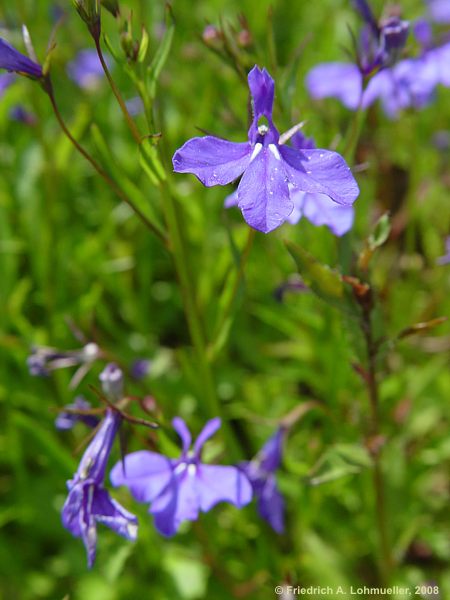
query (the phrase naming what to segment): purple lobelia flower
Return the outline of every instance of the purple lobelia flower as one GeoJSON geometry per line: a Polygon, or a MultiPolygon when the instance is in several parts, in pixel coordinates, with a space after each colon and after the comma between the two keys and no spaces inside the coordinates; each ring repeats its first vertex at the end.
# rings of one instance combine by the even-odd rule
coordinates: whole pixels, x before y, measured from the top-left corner
{"type": "Polygon", "coordinates": [[[201,462],[201,451],[204,444],[220,427],[221,421],[217,418],[208,421],[196,440],[191,451],[191,435],[184,421],[177,417],[172,422],[174,428],[182,440],[182,453],[179,459],[170,459],[160,454],[147,451],[139,451],[126,455],[123,461],[115,465],[111,471],[110,477],[113,486],[126,485],[138,501],[151,503],[149,511],[153,515],[156,528],[162,535],[171,536],[176,533],[181,523],[186,520],[193,521],[197,519],[200,511],[206,512],[219,502],[229,502],[240,508],[250,502],[252,495],[252,488],[245,474],[234,466],[210,465],[201,462]]]}
{"type": "MultiPolygon", "coordinates": [[[[76,58],[67,65],[67,71],[71,79],[80,87],[86,90],[96,90],[100,85],[104,76],[104,72],[96,51],[89,49],[79,51],[76,58]]],[[[105,57],[105,61],[110,69],[110,61],[109,57],[105,57]]]]}
{"type": "Polygon", "coordinates": [[[351,205],[359,194],[359,189],[344,159],[337,153],[325,150],[298,150],[279,144],[280,136],[272,121],[272,113],[274,97],[274,82],[266,70],[255,66],[247,76],[253,103],[253,120],[248,133],[248,142],[236,143],[211,136],[190,139],[173,156],[174,172],[195,174],[205,186],[226,185],[242,175],[237,191],[237,203],[247,223],[255,229],[267,233],[278,227],[288,219],[294,208],[290,190],[324,194],[338,204],[351,205]]]}
{"type": "Polygon", "coordinates": [[[116,411],[107,410],[105,417],[93,439],[86,450],[81,460],[77,471],[73,479],[67,482],[69,493],[62,510],[62,517],[63,525],[76,537],[81,537],[86,548],[89,568],[93,565],[95,559],[97,536],[97,524],[101,522],[120,535],[130,540],[137,539],[137,519],[112,498],[103,485],[107,463],[114,439],[120,425],[121,417],[116,411]]]}
{"type": "MultiPolygon", "coordinates": [[[[293,210],[286,220],[293,224],[297,224],[302,215],[316,226],[326,225],[336,236],[341,236],[352,228],[354,217],[354,211],[353,206],[346,206],[335,202],[326,194],[304,192],[290,185],[290,197],[293,203],[293,210]]],[[[292,136],[291,141],[292,147],[301,152],[305,150],[315,149],[316,148],[313,138],[306,138],[303,134],[298,131],[292,136]]],[[[225,208],[238,205],[238,194],[235,192],[225,200],[225,208]]]]}
{"type": "Polygon", "coordinates": [[[70,411],[66,410],[61,411],[55,420],[55,427],[59,430],[67,430],[72,429],[77,422],[82,422],[89,427],[94,428],[98,425],[99,420],[96,416],[87,414],[80,414],[72,411],[72,410],[77,411],[78,410],[85,411],[90,409],[91,407],[90,403],[81,396],[77,396],[73,403],[69,404],[64,407],[66,409],[70,409],[70,411]]]}
{"type": "Polygon", "coordinates": [[[15,72],[21,75],[25,75],[34,79],[41,79],[43,75],[42,67],[32,60],[18,51],[2,38],[0,38],[0,69],[4,69],[10,72],[15,72]]]}
{"type": "Polygon", "coordinates": [[[139,380],[143,379],[147,376],[151,369],[152,365],[152,361],[148,359],[143,358],[135,360],[131,363],[129,370],[130,374],[134,379],[139,380]]]}
{"type": "Polygon", "coordinates": [[[268,522],[276,532],[281,533],[284,531],[284,500],[278,489],[275,477],[275,473],[281,464],[284,430],[280,427],[276,432],[266,443],[252,461],[244,462],[239,465],[250,481],[255,495],[257,499],[258,510],[261,517],[268,522]]]}

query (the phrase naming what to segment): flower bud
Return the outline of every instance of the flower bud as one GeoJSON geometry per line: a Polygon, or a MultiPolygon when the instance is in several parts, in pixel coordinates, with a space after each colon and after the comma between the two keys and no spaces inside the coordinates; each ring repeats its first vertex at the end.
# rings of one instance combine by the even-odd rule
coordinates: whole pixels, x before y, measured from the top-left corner
{"type": "Polygon", "coordinates": [[[102,385],[102,389],[104,393],[110,401],[115,402],[119,400],[123,397],[123,372],[115,363],[109,363],[102,372],[99,377],[102,385]]]}

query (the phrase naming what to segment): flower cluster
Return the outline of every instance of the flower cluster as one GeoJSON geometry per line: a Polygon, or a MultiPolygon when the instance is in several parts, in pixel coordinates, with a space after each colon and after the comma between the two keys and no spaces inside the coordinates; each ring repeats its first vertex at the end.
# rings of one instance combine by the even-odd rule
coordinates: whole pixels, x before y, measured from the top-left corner
{"type": "Polygon", "coordinates": [[[439,84],[450,87],[450,42],[435,46],[432,42],[430,31],[426,23],[414,28],[414,32],[421,46],[421,52],[418,56],[398,59],[405,42],[408,31],[408,23],[395,17],[389,18],[378,25],[366,1],[358,0],[357,5],[365,21],[365,26],[361,32],[359,49],[355,63],[330,62],[318,65],[309,72],[306,79],[306,85],[312,97],[318,99],[333,97],[338,99],[349,109],[367,108],[377,100],[381,102],[384,111],[389,118],[396,118],[400,111],[410,107],[418,109],[428,104],[432,98],[435,89],[439,84]]]}

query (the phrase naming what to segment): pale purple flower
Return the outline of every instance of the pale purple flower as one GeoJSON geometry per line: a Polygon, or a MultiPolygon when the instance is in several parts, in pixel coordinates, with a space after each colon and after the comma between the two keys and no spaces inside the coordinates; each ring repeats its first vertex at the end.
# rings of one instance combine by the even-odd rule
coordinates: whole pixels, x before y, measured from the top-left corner
{"type": "Polygon", "coordinates": [[[347,164],[339,154],[326,150],[296,150],[279,143],[280,136],[272,121],[272,113],[274,97],[274,82],[266,70],[255,66],[247,76],[253,103],[253,120],[248,133],[248,142],[237,143],[211,136],[190,139],[173,156],[174,171],[181,173],[193,173],[205,186],[226,185],[242,175],[237,191],[237,203],[247,223],[255,229],[267,233],[278,227],[289,218],[294,208],[292,190],[324,194],[338,204],[351,205],[359,194],[359,189],[347,164]]]}
{"type": "Polygon", "coordinates": [[[15,78],[14,74],[10,73],[1,73],[0,76],[0,98],[2,97],[6,90],[13,82],[15,78]]]}
{"type": "Polygon", "coordinates": [[[268,522],[276,532],[281,533],[284,531],[284,501],[282,496],[278,489],[275,474],[281,464],[282,456],[282,447],[284,435],[284,430],[280,427],[271,438],[266,443],[252,461],[244,462],[239,465],[250,480],[257,501],[258,511],[261,517],[268,522]]]}
{"type": "Polygon", "coordinates": [[[16,105],[11,109],[10,114],[10,118],[15,121],[17,121],[25,124],[31,126],[35,125],[37,123],[37,119],[36,115],[29,111],[22,105],[16,105]]]}
{"type": "Polygon", "coordinates": [[[0,69],[4,69],[10,72],[15,72],[21,75],[24,75],[36,79],[41,79],[43,76],[42,67],[32,60],[18,51],[2,38],[0,38],[0,69]]]}
{"type": "MultiPolygon", "coordinates": [[[[71,79],[80,87],[86,90],[94,90],[98,88],[101,83],[104,76],[104,72],[96,51],[92,49],[86,49],[78,52],[78,53],[74,60],[67,64],[67,71],[71,79]]],[[[106,56],[105,60],[109,68],[110,59],[106,56]]]]}
{"type": "Polygon", "coordinates": [[[450,24],[450,0],[426,0],[428,5],[428,12],[432,20],[438,23],[445,24],[450,24]]]}
{"type": "Polygon", "coordinates": [[[445,265],[450,264],[450,236],[447,236],[446,240],[445,241],[445,254],[437,259],[436,262],[439,265],[445,265]]]}
{"type": "MultiPolygon", "coordinates": [[[[67,430],[72,429],[77,422],[82,422],[89,427],[94,428],[98,425],[99,419],[95,415],[79,414],[66,410],[62,410],[55,420],[55,427],[59,430],[67,430]]],[[[64,407],[65,409],[80,410],[88,410],[92,407],[89,402],[85,400],[83,396],[77,396],[73,403],[69,404],[64,407]]]]}
{"type": "Polygon", "coordinates": [[[191,451],[191,435],[184,421],[177,417],[172,423],[182,442],[182,453],[179,459],[170,459],[158,453],[147,451],[139,451],[126,455],[123,461],[115,465],[111,471],[110,478],[113,486],[126,485],[137,501],[150,503],[149,513],[153,514],[156,529],[164,536],[171,536],[176,533],[181,523],[186,520],[193,521],[197,520],[200,511],[207,512],[219,502],[229,502],[240,508],[250,502],[252,495],[252,488],[246,476],[237,468],[233,466],[212,465],[201,463],[201,453],[203,445],[220,427],[221,421],[217,418],[208,421],[196,440],[191,451]]]}
{"type": "MultiPolygon", "coordinates": [[[[287,219],[291,224],[297,224],[301,218],[303,216],[317,226],[326,225],[336,236],[341,236],[352,228],[354,217],[354,207],[335,203],[328,195],[317,193],[308,193],[292,187],[290,189],[290,196],[294,207],[287,219]]],[[[316,148],[313,138],[307,138],[297,131],[291,138],[291,143],[294,148],[301,152],[305,150],[316,148]]],[[[225,199],[225,208],[238,205],[238,195],[236,191],[225,199]]]]}
{"type": "Polygon", "coordinates": [[[130,366],[130,374],[135,380],[140,380],[146,377],[151,370],[152,362],[151,360],[143,358],[134,361],[130,366]]]}
{"type": "Polygon", "coordinates": [[[76,537],[81,537],[86,548],[89,568],[93,565],[95,559],[97,536],[97,523],[103,523],[118,534],[130,540],[137,539],[137,519],[110,496],[108,492],[103,485],[107,463],[114,439],[120,425],[121,418],[119,414],[112,410],[108,410],[95,436],[84,453],[73,479],[67,482],[69,493],[62,510],[62,523],[76,537]]]}

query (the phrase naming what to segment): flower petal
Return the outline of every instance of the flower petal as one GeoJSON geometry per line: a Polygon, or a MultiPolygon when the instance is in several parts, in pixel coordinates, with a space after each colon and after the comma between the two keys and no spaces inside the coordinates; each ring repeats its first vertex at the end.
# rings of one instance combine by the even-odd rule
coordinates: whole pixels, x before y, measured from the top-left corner
{"type": "Polygon", "coordinates": [[[221,427],[221,419],[217,417],[212,419],[207,422],[202,430],[198,436],[195,442],[193,450],[194,450],[194,455],[199,455],[202,447],[209,438],[214,435],[217,430],[221,427]]]}
{"type": "Polygon", "coordinates": [[[265,116],[271,120],[274,98],[274,92],[275,86],[274,81],[265,68],[261,69],[256,65],[255,65],[248,75],[248,83],[253,102],[254,114],[257,119],[261,116],[265,116]]]}
{"type": "Polygon", "coordinates": [[[277,487],[275,477],[272,475],[267,479],[259,493],[258,502],[257,504],[259,513],[264,520],[266,520],[277,533],[282,533],[284,530],[284,500],[277,487]]]}
{"type": "Polygon", "coordinates": [[[160,454],[147,451],[138,451],[125,456],[123,463],[120,461],[113,467],[110,473],[110,478],[112,485],[116,487],[122,485],[127,486],[136,500],[140,502],[151,502],[164,490],[171,480],[172,476],[172,467],[169,459],[160,454]]]}
{"type": "Polygon", "coordinates": [[[348,108],[352,110],[357,110],[361,98],[362,90],[362,76],[357,66],[349,63],[339,63],[337,62],[320,64],[310,70],[306,78],[306,85],[311,96],[316,99],[320,99],[328,97],[333,97],[337,98],[348,108]]]}
{"type": "Polygon", "coordinates": [[[305,149],[300,152],[285,146],[280,146],[280,152],[285,161],[286,170],[290,181],[297,189],[305,192],[325,194],[338,204],[351,205],[359,195],[359,189],[350,169],[342,156],[335,152],[320,149],[314,150],[305,149]]]}
{"type": "Polygon", "coordinates": [[[268,472],[276,471],[281,463],[282,455],[282,449],[284,434],[284,430],[280,427],[266,442],[258,454],[256,458],[260,463],[262,469],[268,472]]]}
{"type": "Polygon", "coordinates": [[[164,493],[159,496],[153,502],[149,511],[154,517],[154,524],[159,533],[167,537],[173,536],[177,531],[179,524],[175,520],[175,516],[177,508],[178,498],[178,486],[174,477],[171,483],[166,489],[164,493]]]}
{"type": "Polygon", "coordinates": [[[237,468],[233,466],[211,465],[200,464],[196,476],[196,484],[201,510],[205,512],[210,510],[214,505],[220,502],[229,502],[240,508],[250,502],[252,498],[252,487],[245,474],[237,468]]]}
{"type": "Polygon", "coordinates": [[[286,220],[293,210],[293,204],[290,199],[284,166],[284,162],[280,159],[277,147],[270,143],[268,147],[263,147],[257,156],[252,161],[245,172],[238,187],[238,194],[239,206],[247,223],[255,229],[267,233],[278,227],[286,220]]]}
{"type": "Polygon", "coordinates": [[[137,518],[121,506],[118,502],[111,498],[108,492],[102,488],[95,488],[92,504],[92,512],[97,522],[103,523],[118,534],[130,540],[136,539],[137,535],[137,518]]]}
{"type": "Polygon", "coordinates": [[[38,79],[43,75],[41,66],[30,59],[15,49],[11,45],[1,38],[0,39],[0,68],[26,75],[38,79]]]}
{"type": "Polygon", "coordinates": [[[183,455],[187,454],[190,448],[192,439],[190,432],[184,420],[180,417],[176,417],[172,420],[172,424],[175,430],[178,434],[182,442],[183,455]]]}
{"type": "Polygon", "coordinates": [[[249,163],[253,147],[248,142],[242,143],[236,143],[211,136],[206,136],[201,138],[197,137],[186,142],[173,156],[173,163],[174,171],[180,173],[192,173],[206,186],[225,185],[233,181],[243,173],[249,163]]]}
{"type": "Polygon", "coordinates": [[[304,215],[310,222],[317,226],[326,225],[335,235],[340,236],[350,230],[353,224],[354,216],[354,211],[353,206],[346,206],[340,205],[333,201],[328,196],[321,194],[311,194],[298,191],[290,194],[299,213],[304,215]]]}

